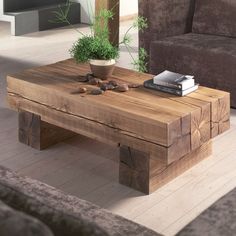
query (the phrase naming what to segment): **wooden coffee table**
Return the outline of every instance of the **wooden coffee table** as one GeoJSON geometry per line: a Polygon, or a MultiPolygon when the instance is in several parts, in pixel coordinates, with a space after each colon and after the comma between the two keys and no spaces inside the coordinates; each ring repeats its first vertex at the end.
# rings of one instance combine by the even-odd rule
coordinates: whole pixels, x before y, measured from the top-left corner
{"type": "MultiPolygon", "coordinates": [[[[72,92],[81,84],[89,90],[95,86],[77,82],[79,75],[85,75],[90,71],[87,64],[76,64],[73,59],[69,59],[58,63],[27,70],[7,77],[9,106],[19,112],[19,141],[38,149],[43,149],[75,134],[81,134],[108,144],[114,144],[120,146],[120,158],[119,179],[120,183],[149,194],[211,154],[212,150],[211,139],[230,128],[230,106],[229,93],[204,87],[200,87],[197,91],[184,97],[178,97],[168,94],[146,89],[142,87],[132,89],[124,94],[112,91],[106,91],[103,95],[77,94],[72,92]]],[[[152,75],[139,73],[126,69],[117,67],[111,79],[120,82],[142,84],[145,80],[150,79],[152,75]]]]}

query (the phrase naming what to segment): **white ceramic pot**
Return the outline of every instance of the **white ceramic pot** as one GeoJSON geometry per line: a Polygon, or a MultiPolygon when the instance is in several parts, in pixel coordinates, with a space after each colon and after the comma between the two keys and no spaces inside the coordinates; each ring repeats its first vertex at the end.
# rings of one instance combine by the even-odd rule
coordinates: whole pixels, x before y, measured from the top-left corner
{"type": "Polygon", "coordinates": [[[89,62],[91,70],[94,76],[103,80],[108,79],[112,74],[115,67],[115,65],[116,61],[113,59],[109,60],[90,60],[89,62]]]}

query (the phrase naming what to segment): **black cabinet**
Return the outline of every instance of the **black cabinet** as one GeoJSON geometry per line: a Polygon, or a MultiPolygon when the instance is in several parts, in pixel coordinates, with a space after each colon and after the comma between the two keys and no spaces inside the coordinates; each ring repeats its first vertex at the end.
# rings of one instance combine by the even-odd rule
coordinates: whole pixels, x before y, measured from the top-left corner
{"type": "Polygon", "coordinates": [[[59,4],[66,3],[66,0],[4,0],[4,12],[13,12],[30,9],[33,8],[38,8],[43,7],[49,5],[59,4]]]}

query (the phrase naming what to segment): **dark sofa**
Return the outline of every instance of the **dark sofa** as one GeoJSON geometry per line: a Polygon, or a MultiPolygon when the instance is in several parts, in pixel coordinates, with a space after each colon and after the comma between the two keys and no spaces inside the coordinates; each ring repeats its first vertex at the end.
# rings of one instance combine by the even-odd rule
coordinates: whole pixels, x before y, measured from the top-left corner
{"type": "Polygon", "coordinates": [[[53,236],[51,235],[59,236],[123,236],[127,235],[132,236],[158,236],[161,235],[143,226],[107,211],[87,201],[65,194],[59,190],[31,178],[20,176],[10,170],[0,166],[0,236],[53,236]]]}
{"type": "MultiPolygon", "coordinates": [[[[0,235],[3,236],[89,236],[133,236],[158,236],[159,234],[143,226],[111,213],[91,203],[73,196],[67,195],[59,190],[40,182],[27,177],[22,177],[0,165],[0,235]]],[[[208,236],[234,235],[236,231],[236,188],[216,202],[177,234],[179,236],[195,236],[210,235],[208,236]]]]}
{"type": "Polygon", "coordinates": [[[231,93],[231,106],[236,108],[236,13],[236,0],[139,0],[139,14],[147,18],[149,27],[144,32],[140,32],[139,39],[139,46],[144,48],[149,52],[148,68],[150,73],[155,74],[160,73],[165,69],[185,74],[194,74],[197,81],[202,85],[227,91],[231,93]]]}

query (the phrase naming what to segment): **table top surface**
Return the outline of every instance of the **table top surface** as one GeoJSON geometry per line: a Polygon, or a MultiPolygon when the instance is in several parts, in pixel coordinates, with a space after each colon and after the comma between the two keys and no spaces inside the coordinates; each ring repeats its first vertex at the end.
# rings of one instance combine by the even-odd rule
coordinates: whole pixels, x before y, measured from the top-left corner
{"type": "MultiPolygon", "coordinates": [[[[111,91],[106,91],[103,95],[79,94],[74,94],[73,91],[80,86],[86,87],[89,91],[97,86],[95,86],[84,83],[78,82],[78,76],[85,75],[90,71],[88,64],[76,64],[73,59],[68,59],[57,63],[27,70],[8,76],[8,95],[16,94],[23,98],[81,118],[88,119],[107,126],[112,127],[140,139],[144,139],[149,142],[167,147],[171,146],[179,138],[190,134],[195,135],[193,129],[194,125],[198,131],[204,133],[200,128],[208,126],[209,132],[219,132],[219,123],[224,123],[229,121],[229,93],[200,86],[198,90],[186,96],[182,97],[147,89],[142,86],[138,88],[132,88],[128,92],[122,93],[111,91]],[[212,131],[212,128],[216,122],[218,131],[212,131]]],[[[153,75],[136,72],[132,70],[116,67],[111,78],[119,83],[138,84],[142,85],[144,81],[150,79],[153,75]]],[[[211,134],[212,137],[217,135],[211,134]]]]}

